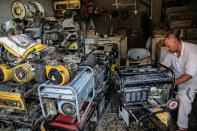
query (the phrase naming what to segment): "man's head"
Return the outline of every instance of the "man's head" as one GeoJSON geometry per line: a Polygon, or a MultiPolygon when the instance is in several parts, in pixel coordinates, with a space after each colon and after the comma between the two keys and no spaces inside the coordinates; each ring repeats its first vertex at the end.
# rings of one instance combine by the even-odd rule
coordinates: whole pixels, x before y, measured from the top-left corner
{"type": "Polygon", "coordinates": [[[166,35],[164,41],[164,45],[167,49],[168,50],[173,53],[178,52],[180,51],[181,43],[180,39],[175,35],[171,33],[170,33],[166,35]]]}

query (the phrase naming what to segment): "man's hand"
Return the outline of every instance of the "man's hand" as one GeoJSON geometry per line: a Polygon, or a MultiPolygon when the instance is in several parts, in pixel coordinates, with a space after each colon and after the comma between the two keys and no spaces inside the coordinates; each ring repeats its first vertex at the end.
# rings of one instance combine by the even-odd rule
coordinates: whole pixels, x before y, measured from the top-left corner
{"type": "Polygon", "coordinates": [[[183,83],[191,79],[192,77],[192,76],[186,73],[180,76],[180,77],[175,80],[175,85],[178,85],[183,83]]]}

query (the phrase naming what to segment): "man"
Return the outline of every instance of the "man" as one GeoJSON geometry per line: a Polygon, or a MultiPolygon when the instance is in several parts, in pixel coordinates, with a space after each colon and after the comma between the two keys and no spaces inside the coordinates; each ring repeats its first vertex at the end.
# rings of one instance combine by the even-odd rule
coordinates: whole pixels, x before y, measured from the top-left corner
{"type": "Polygon", "coordinates": [[[164,59],[162,63],[163,64],[167,66],[172,68],[175,73],[176,78],[175,83],[176,86],[177,84],[178,90],[177,96],[180,100],[180,104],[179,107],[177,124],[179,128],[179,131],[186,131],[188,127],[188,116],[191,111],[193,101],[195,96],[195,92],[197,88],[197,45],[192,44],[184,42],[177,38],[175,34],[171,33],[167,34],[164,40],[164,45],[169,52],[164,59]]]}

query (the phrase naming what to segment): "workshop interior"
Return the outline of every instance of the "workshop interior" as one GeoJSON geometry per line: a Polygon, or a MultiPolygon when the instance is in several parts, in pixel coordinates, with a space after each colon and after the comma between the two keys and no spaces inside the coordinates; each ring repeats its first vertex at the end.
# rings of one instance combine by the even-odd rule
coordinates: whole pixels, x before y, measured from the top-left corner
{"type": "MultiPolygon", "coordinates": [[[[197,127],[197,92],[196,97],[190,102],[191,110],[187,115],[187,119],[180,116],[181,104],[183,104],[177,96],[179,94],[176,73],[173,67],[162,64],[169,52],[166,46],[167,40],[171,38],[165,37],[170,33],[176,36],[178,42],[182,45],[180,49],[184,48],[182,42],[191,43],[196,49],[197,39],[197,0],[0,0],[0,131],[196,131],[197,127]],[[187,126],[182,128],[177,124],[180,120],[188,122],[187,126]]],[[[192,56],[196,57],[192,61],[197,61],[197,51],[192,56]]],[[[190,65],[191,68],[197,69],[197,66],[190,65]]],[[[188,79],[194,79],[197,73],[188,79]]],[[[182,51],[179,58],[182,57],[182,51]]]]}

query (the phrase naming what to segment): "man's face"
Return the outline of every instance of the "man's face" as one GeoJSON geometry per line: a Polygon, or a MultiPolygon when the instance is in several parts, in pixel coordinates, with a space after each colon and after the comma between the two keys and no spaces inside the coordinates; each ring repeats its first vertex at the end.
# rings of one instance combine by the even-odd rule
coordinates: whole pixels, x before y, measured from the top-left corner
{"type": "Polygon", "coordinates": [[[168,51],[169,51],[173,53],[175,53],[177,50],[178,49],[177,42],[175,39],[172,39],[168,38],[170,39],[165,39],[164,41],[164,45],[168,51]]]}

